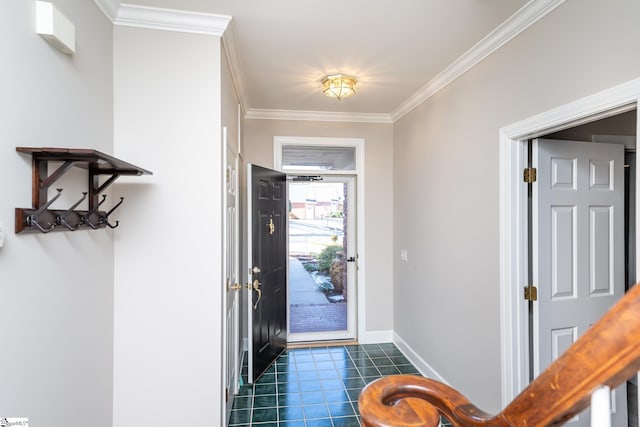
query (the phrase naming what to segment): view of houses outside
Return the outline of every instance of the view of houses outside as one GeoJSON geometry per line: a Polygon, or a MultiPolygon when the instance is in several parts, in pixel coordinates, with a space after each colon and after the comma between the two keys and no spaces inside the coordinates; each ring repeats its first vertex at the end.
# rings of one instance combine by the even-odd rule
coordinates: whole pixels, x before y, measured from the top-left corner
{"type": "Polygon", "coordinates": [[[346,240],[345,236],[346,190],[344,183],[326,182],[291,182],[289,188],[289,271],[290,333],[317,332],[347,330],[346,300],[346,240]]]}

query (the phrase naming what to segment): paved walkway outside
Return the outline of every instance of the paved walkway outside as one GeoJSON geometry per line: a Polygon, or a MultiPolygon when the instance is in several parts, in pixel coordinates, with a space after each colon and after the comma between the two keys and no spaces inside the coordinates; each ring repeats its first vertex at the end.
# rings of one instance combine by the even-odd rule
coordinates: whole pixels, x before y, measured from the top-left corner
{"type": "Polygon", "coordinates": [[[289,305],[312,304],[326,304],[328,301],[324,294],[308,272],[304,268],[301,262],[297,258],[289,257],[289,305]]]}
{"type": "Polygon", "coordinates": [[[320,305],[290,305],[290,333],[304,333],[315,332],[338,331],[343,331],[347,329],[347,304],[342,302],[340,303],[328,303],[320,305]]]}
{"type": "Polygon", "coordinates": [[[339,303],[330,303],[300,261],[296,258],[289,258],[289,280],[290,288],[289,292],[290,314],[290,333],[302,333],[315,332],[338,331],[347,329],[347,304],[343,302],[339,303]]]}

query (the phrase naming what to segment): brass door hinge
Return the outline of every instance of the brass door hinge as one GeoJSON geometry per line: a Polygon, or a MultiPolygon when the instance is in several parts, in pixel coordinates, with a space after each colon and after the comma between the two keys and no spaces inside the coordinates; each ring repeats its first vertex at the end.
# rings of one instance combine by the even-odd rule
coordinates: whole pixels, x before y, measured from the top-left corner
{"type": "Polygon", "coordinates": [[[523,179],[525,183],[531,183],[536,182],[537,178],[537,169],[535,168],[525,168],[524,171],[523,175],[523,179]]]}
{"type": "Polygon", "coordinates": [[[524,297],[526,301],[537,301],[537,287],[536,287],[532,285],[528,285],[524,287],[524,297]]]}

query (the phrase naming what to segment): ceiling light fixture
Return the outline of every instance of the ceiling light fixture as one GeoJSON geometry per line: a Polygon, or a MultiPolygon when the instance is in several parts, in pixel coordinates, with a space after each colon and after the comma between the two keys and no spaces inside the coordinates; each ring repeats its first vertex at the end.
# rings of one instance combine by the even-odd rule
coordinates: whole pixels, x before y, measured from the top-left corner
{"type": "Polygon", "coordinates": [[[323,89],[323,93],[327,96],[339,99],[349,96],[355,93],[356,78],[352,76],[341,74],[337,74],[333,75],[328,75],[322,80],[323,89]]]}

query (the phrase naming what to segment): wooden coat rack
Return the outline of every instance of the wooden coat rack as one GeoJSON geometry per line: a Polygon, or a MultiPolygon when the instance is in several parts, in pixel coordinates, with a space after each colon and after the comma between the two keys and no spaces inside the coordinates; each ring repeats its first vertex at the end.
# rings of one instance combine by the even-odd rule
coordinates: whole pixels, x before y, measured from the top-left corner
{"type": "Polygon", "coordinates": [[[102,194],[120,175],[151,175],[151,172],[111,156],[92,149],[17,147],[16,152],[26,153],[32,155],[32,208],[15,208],[15,232],[30,231],[38,231],[45,233],[56,230],[67,230],[74,231],[80,229],[116,228],[119,222],[112,223],[108,218],[123,202],[123,198],[108,211],[100,211],[99,207],[105,202],[107,196],[102,194]],[[66,210],[53,210],[48,207],[59,198],[63,189],[57,187],[57,193],[52,199],[48,198],[48,189],[74,165],[89,171],[88,191],[82,193],[82,198],[66,210]],[[62,162],[60,166],[50,174],[48,170],[49,162],[62,162]],[[84,211],[75,209],[88,197],[88,210],[84,211]],[[104,182],[100,184],[101,175],[110,175],[104,182]]]}

